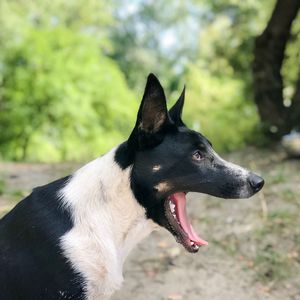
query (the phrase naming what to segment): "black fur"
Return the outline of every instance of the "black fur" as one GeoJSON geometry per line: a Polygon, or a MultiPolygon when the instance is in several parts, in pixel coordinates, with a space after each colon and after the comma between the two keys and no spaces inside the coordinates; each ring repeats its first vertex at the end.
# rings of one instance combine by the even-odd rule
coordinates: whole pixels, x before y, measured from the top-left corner
{"type": "Polygon", "coordinates": [[[31,194],[17,205],[14,209],[1,219],[0,224],[0,299],[2,300],[69,299],[79,300],[83,299],[83,293],[82,278],[77,274],[73,270],[66,259],[62,254],[58,244],[61,236],[71,229],[73,225],[69,212],[61,206],[57,193],[68,181],[70,177],[66,177],[41,187],[35,188],[31,194]]]}
{"type": "Polygon", "coordinates": [[[235,171],[213,151],[211,143],[201,134],[187,128],[182,120],[182,113],[185,95],[185,87],[176,104],[168,112],[164,93],[161,85],[154,75],[150,73],[139,111],[136,124],[127,142],[123,143],[117,150],[115,159],[123,169],[132,166],[131,177],[131,187],[136,198],[146,210],[148,217],[171,231],[165,215],[165,202],[170,195],[176,192],[186,192],[190,191],[204,193],[223,198],[232,198],[249,197],[262,188],[263,180],[258,176],[248,172],[248,178],[244,178],[241,169],[237,167],[235,171]],[[164,115],[164,121],[157,127],[155,132],[144,128],[141,124],[147,123],[147,128],[154,127],[156,115],[164,115]],[[257,190],[252,188],[251,181],[252,176],[260,183],[257,190]],[[165,184],[165,189],[159,190],[159,184],[165,184]],[[159,170],[153,172],[153,166],[159,166],[159,170]],[[247,191],[243,197],[241,194],[242,188],[247,191]],[[201,160],[195,160],[195,155],[201,156],[201,160]]]}
{"type": "Polygon", "coordinates": [[[176,126],[180,127],[185,125],[182,120],[182,114],[185,98],[185,86],[179,98],[172,108],[170,109],[169,114],[176,126]]]}

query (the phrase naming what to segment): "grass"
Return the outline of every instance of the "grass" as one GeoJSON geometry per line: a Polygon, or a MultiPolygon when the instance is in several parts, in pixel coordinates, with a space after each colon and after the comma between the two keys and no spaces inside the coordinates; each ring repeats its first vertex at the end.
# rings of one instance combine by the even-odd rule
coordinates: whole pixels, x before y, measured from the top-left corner
{"type": "MultiPolygon", "coordinates": [[[[222,240],[212,242],[228,254],[238,260],[242,258],[244,266],[244,270],[254,270],[254,280],[266,285],[276,283],[284,282],[287,280],[300,276],[300,227],[299,218],[300,214],[298,209],[288,209],[280,207],[276,209],[270,210],[267,220],[257,220],[253,230],[237,237],[235,234],[229,234],[222,240]]],[[[287,189],[282,192],[287,196],[283,201],[294,201],[299,198],[297,193],[287,189]]]]}
{"type": "MultiPolygon", "coordinates": [[[[256,273],[256,279],[264,283],[269,282],[278,282],[287,279],[297,272],[299,272],[300,264],[299,258],[300,252],[300,236],[299,213],[297,209],[293,210],[283,209],[279,210],[270,211],[267,221],[262,224],[262,226],[255,231],[255,242],[258,247],[255,258],[253,260],[256,273]]],[[[288,197],[284,199],[295,200],[295,193],[285,189],[284,194],[288,197]]]]}
{"type": "Polygon", "coordinates": [[[296,200],[300,195],[296,192],[290,189],[283,189],[281,192],[281,196],[286,200],[291,201],[296,200]]]}
{"type": "Polygon", "coordinates": [[[256,279],[264,283],[271,281],[276,282],[289,278],[295,271],[293,265],[292,259],[287,255],[282,253],[276,249],[275,249],[273,245],[268,245],[263,249],[259,250],[254,260],[254,268],[256,272],[256,279]]]}
{"type": "Polygon", "coordinates": [[[24,198],[25,195],[27,195],[27,191],[19,189],[18,189],[11,191],[8,188],[4,180],[0,180],[0,194],[1,198],[0,207],[0,218],[2,217],[17,203],[24,198]]]}
{"type": "Polygon", "coordinates": [[[284,171],[280,171],[279,173],[272,175],[267,176],[266,181],[269,184],[276,184],[283,183],[287,180],[286,175],[282,172],[284,171]]]}
{"type": "Polygon", "coordinates": [[[16,201],[20,200],[26,196],[27,195],[27,191],[23,190],[14,190],[9,193],[9,197],[13,199],[11,200],[16,200],[16,201]]]}
{"type": "Polygon", "coordinates": [[[236,236],[235,234],[229,234],[222,240],[213,239],[211,240],[213,244],[219,247],[223,250],[229,255],[234,257],[240,253],[239,251],[240,249],[239,245],[239,241],[236,236]]]}
{"type": "Polygon", "coordinates": [[[291,204],[295,205],[299,210],[300,206],[300,195],[299,193],[294,191],[290,189],[285,189],[281,191],[280,195],[283,199],[291,204]]]}
{"type": "Polygon", "coordinates": [[[0,180],[0,196],[4,194],[6,187],[5,181],[1,179],[0,180]]]}

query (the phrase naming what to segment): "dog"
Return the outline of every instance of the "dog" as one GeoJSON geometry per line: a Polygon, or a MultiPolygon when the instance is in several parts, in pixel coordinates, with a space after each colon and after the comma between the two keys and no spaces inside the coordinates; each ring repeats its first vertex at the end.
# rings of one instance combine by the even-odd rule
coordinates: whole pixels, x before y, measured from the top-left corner
{"type": "Polygon", "coordinates": [[[35,188],[30,195],[14,207],[0,222],[0,300],[68,299],[79,300],[108,299],[121,285],[123,280],[122,271],[123,264],[130,251],[142,240],[158,227],[166,228],[188,252],[196,253],[200,247],[208,243],[194,231],[186,213],[186,193],[191,192],[204,193],[223,198],[247,198],[258,192],[264,186],[264,180],[259,176],[241,167],[223,160],[213,149],[209,140],[201,134],[190,129],[185,125],[181,118],[185,95],[185,88],[173,107],[168,112],[164,90],[155,75],[149,74],[144,93],[137,116],[136,123],[127,141],[121,144],[106,154],[87,164],[73,174],[43,186],[35,188]]]}

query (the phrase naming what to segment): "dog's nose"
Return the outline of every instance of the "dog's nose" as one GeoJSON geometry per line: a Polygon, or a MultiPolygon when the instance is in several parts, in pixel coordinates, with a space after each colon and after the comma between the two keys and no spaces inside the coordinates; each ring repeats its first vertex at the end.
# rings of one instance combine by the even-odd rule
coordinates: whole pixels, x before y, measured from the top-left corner
{"type": "Polygon", "coordinates": [[[264,185],[264,179],[257,175],[253,173],[251,173],[248,180],[250,185],[254,192],[258,192],[264,185]]]}

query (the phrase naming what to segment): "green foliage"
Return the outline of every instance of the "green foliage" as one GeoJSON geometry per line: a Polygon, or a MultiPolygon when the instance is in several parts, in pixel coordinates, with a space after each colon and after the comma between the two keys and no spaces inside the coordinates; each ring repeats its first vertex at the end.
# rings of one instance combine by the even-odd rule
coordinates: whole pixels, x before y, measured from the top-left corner
{"type": "Polygon", "coordinates": [[[200,35],[199,44],[200,57],[203,64],[215,73],[225,75],[234,73],[245,76],[243,79],[248,85],[250,77],[253,46],[255,37],[261,33],[266,25],[267,21],[270,16],[276,0],[257,1],[249,0],[242,1],[234,0],[224,0],[210,1],[198,0],[197,3],[207,9],[207,17],[206,24],[200,35]]]}
{"type": "MultiPolygon", "coordinates": [[[[0,7],[0,159],[56,161],[67,159],[82,160],[105,151],[126,137],[134,121],[137,105],[134,99],[139,100],[128,87],[133,88],[137,95],[141,95],[147,74],[152,71],[158,75],[167,91],[173,97],[183,84],[187,85],[187,104],[184,112],[186,123],[208,135],[218,150],[228,151],[242,147],[253,140],[253,131],[258,141],[259,122],[253,102],[251,75],[251,65],[254,39],[264,28],[275,4],[275,0],[260,1],[256,0],[225,0],[207,1],[201,0],[175,1],[163,0],[153,5],[153,1],[119,1],[88,0],[84,2],[56,0],[46,1],[2,0],[0,7]]],[[[289,99],[298,76],[299,44],[299,18],[293,25],[292,38],[287,48],[285,61],[282,72],[285,80],[284,98],[289,99]]]]}
{"type": "Polygon", "coordinates": [[[105,1],[97,0],[86,0],[84,4],[80,1],[72,0],[68,1],[60,0],[54,0],[50,1],[44,0],[37,1],[33,0],[2,0],[0,3],[0,39],[2,44],[14,43],[15,40],[22,38],[25,32],[33,27],[38,28],[49,28],[57,26],[64,26],[76,32],[84,32],[92,35],[101,41],[101,47],[104,48],[110,47],[107,37],[108,29],[113,23],[113,19],[111,11],[111,5],[105,1]]]}
{"type": "Polygon", "coordinates": [[[1,53],[2,74],[0,91],[1,95],[0,126],[0,153],[4,159],[22,159],[56,161],[63,159],[74,160],[84,159],[92,155],[96,155],[110,148],[129,133],[129,124],[133,122],[136,109],[132,94],[127,87],[123,76],[114,62],[100,53],[97,43],[93,39],[61,26],[49,29],[31,29],[23,40],[6,48],[1,53]]]}
{"type": "MultiPolygon", "coordinates": [[[[259,120],[253,103],[251,72],[252,51],[255,37],[262,31],[272,11],[274,0],[260,1],[248,0],[244,1],[230,0],[206,1],[198,0],[191,0],[182,2],[161,1],[157,6],[147,2],[133,5],[132,12],[119,14],[121,22],[116,22],[117,30],[113,30],[112,34],[114,47],[113,58],[117,60],[121,68],[126,74],[130,86],[139,87],[141,80],[150,68],[163,75],[163,83],[172,93],[185,83],[187,87],[187,114],[189,124],[209,135],[218,149],[227,151],[242,147],[251,140],[255,131],[257,144],[264,141],[258,141],[259,120]]],[[[126,11],[126,3],[120,2],[121,7],[126,11]]]]}
{"type": "Polygon", "coordinates": [[[251,75],[251,64],[254,39],[263,29],[272,11],[273,0],[263,1],[240,1],[232,0],[204,1],[200,0],[192,2],[202,8],[203,14],[202,26],[199,36],[199,43],[197,59],[186,68],[187,100],[190,104],[187,108],[188,123],[192,125],[195,129],[199,129],[210,138],[218,150],[229,151],[242,147],[253,141],[256,135],[255,143],[263,143],[257,139],[263,136],[258,134],[259,130],[259,119],[253,99],[251,75]]]}
{"type": "Polygon", "coordinates": [[[221,77],[213,76],[209,73],[198,66],[190,66],[187,79],[188,84],[187,93],[187,103],[184,114],[186,122],[193,128],[202,132],[211,140],[215,148],[222,151],[229,151],[234,149],[243,147],[250,138],[252,133],[255,129],[258,120],[257,119],[256,109],[253,103],[244,99],[244,81],[227,76],[221,77]]]}

